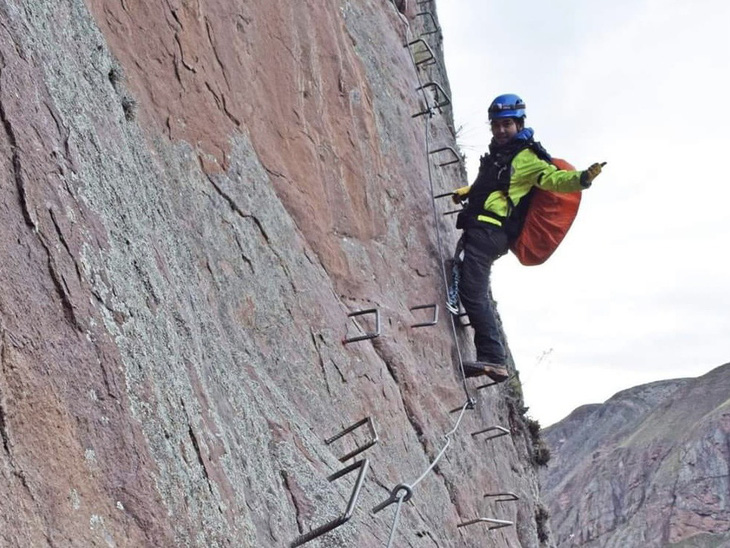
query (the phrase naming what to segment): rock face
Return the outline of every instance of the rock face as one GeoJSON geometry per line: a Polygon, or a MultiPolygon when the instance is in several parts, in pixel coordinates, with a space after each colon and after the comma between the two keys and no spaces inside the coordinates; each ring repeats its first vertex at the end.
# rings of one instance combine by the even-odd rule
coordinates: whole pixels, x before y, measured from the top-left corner
{"type": "Polygon", "coordinates": [[[455,359],[470,335],[442,316],[434,327],[412,328],[431,313],[411,308],[443,301],[444,285],[440,252],[450,252],[457,237],[443,199],[433,209],[431,196],[464,184],[464,169],[449,163],[454,134],[448,110],[421,115],[448,93],[434,6],[428,3],[336,0],[169,0],[165,2],[80,0],[0,0],[0,246],[0,546],[289,546],[296,538],[345,512],[357,472],[331,482],[326,478],[345,466],[337,459],[367,440],[364,428],[328,446],[323,441],[367,416],[375,420],[380,442],[361,455],[370,465],[351,521],[310,544],[321,546],[385,546],[391,531],[396,505],[371,515],[399,483],[418,483],[393,535],[397,546],[532,547],[552,544],[538,501],[532,438],[524,427],[518,382],[476,392],[476,380],[463,385],[455,359]],[[348,313],[377,307],[382,318],[381,337],[344,345],[343,338],[374,328],[372,314],[349,320],[348,313]],[[514,521],[514,526],[489,531],[484,523],[458,528],[457,524],[480,517],[514,521]],[[469,394],[476,407],[465,411],[436,467],[423,477],[446,443],[469,394]],[[469,435],[496,425],[507,427],[510,436],[469,435]],[[520,500],[500,503],[484,494],[514,492],[520,500]]]}
{"type": "Polygon", "coordinates": [[[603,404],[581,407],[559,423],[545,430],[545,436],[553,457],[541,480],[558,546],[605,547],[708,547],[730,546],[730,363],[696,379],[683,379],[657,382],[620,392],[603,404]]]}

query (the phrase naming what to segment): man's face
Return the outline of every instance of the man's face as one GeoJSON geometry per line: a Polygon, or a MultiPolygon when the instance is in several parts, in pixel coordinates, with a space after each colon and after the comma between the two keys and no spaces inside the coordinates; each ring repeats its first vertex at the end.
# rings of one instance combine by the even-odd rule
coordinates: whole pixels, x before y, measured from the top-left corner
{"type": "Polygon", "coordinates": [[[511,140],[518,132],[518,127],[513,118],[502,118],[500,119],[495,119],[491,121],[491,130],[496,144],[501,145],[505,144],[511,140]]]}

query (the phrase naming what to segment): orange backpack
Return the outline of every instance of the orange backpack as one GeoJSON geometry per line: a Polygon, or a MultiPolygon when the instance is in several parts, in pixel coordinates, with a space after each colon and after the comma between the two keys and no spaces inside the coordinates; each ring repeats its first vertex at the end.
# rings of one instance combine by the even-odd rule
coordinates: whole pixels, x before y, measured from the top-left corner
{"type": "MultiPolygon", "coordinates": [[[[522,265],[531,266],[542,264],[552,255],[564,238],[571,226],[577,214],[581,198],[581,192],[561,193],[548,191],[535,187],[531,192],[529,204],[520,233],[510,244],[510,248],[522,265]]],[[[561,170],[575,171],[575,167],[563,159],[553,158],[552,163],[561,170]]]]}

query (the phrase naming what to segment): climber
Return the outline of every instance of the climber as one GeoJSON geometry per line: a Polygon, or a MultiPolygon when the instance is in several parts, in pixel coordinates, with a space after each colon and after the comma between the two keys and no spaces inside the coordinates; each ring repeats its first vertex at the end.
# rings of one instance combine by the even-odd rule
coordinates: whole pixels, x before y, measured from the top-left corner
{"type": "Polygon", "coordinates": [[[533,130],[525,126],[525,102],[514,93],[497,96],[489,107],[488,114],[493,138],[489,146],[489,152],[481,157],[478,175],[473,184],[453,191],[454,203],[466,202],[457,219],[457,228],[464,230],[459,246],[463,249],[458,295],[474,330],[476,361],[463,363],[466,377],[486,375],[498,383],[508,378],[506,349],[500,334],[495,306],[491,298],[490,275],[492,263],[507,252],[510,240],[518,229],[511,215],[520,202],[534,186],[555,192],[575,192],[588,188],[601,171],[603,164],[595,163],[584,171],[563,171],[550,163],[550,157],[540,143],[533,140],[533,130]]]}

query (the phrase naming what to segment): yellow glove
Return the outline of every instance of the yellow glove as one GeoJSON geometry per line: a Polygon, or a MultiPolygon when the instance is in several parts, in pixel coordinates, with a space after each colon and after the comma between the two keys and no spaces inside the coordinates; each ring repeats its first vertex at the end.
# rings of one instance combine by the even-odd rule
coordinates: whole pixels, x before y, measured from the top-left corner
{"type": "Polygon", "coordinates": [[[602,167],[606,165],[606,161],[601,163],[596,163],[592,164],[589,168],[581,173],[580,183],[583,187],[587,188],[591,186],[592,182],[602,171],[602,167]]]}
{"type": "Polygon", "coordinates": [[[455,190],[452,194],[452,201],[456,204],[460,203],[467,198],[471,187],[469,186],[465,186],[455,190]]]}

